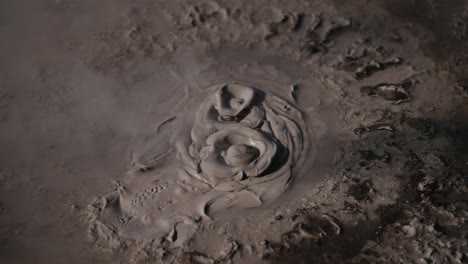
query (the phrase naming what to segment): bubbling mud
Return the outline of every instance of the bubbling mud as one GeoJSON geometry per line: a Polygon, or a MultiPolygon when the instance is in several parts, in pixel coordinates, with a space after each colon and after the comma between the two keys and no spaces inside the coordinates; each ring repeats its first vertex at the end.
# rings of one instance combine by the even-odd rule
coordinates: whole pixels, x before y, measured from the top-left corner
{"type": "Polygon", "coordinates": [[[132,154],[135,169],[130,172],[131,177],[129,181],[118,185],[114,191],[97,199],[93,206],[97,209],[94,220],[96,225],[116,231],[122,236],[137,239],[150,239],[159,238],[174,243],[188,239],[195,230],[200,221],[215,220],[216,216],[230,210],[239,210],[258,207],[277,198],[290,187],[294,179],[305,174],[304,167],[310,160],[314,151],[310,128],[300,110],[293,104],[277,96],[249,86],[235,83],[215,85],[206,89],[198,102],[198,109],[191,109],[167,120],[153,133],[149,137],[153,143],[149,145],[141,144],[135,148],[132,154]],[[169,132],[164,135],[165,126],[169,132]]]}

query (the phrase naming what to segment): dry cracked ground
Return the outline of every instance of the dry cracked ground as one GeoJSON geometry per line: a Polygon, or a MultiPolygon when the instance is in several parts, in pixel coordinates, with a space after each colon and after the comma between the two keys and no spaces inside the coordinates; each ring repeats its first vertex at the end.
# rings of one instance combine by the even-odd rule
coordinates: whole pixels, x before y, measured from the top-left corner
{"type": "Polygon", "coordinates": [[[264,1],[249,1],[75,0],[19,0],[0,2],[0,263],[464,263],[468,262],[467,201],[468,143],[468,2],[461,0],[264,1]],[[166,237],[138,239],[122,235],[118,229],[97,223],[100,212],[96,199],[125,186],[131,166],[131,152],[135,142],[150,128],[171,117],[175,106],[211,85],[226,81],[240,81],[254,85],[265,83],[277,85],[282,97],[316,120],[316,127],[326,127],[316,145],[317,162],[302,177],[304,184],[294,184],[277,200],[245,212],[195,223],[188,239],[181,241],[181,231],[175,229],[166,237]]]}

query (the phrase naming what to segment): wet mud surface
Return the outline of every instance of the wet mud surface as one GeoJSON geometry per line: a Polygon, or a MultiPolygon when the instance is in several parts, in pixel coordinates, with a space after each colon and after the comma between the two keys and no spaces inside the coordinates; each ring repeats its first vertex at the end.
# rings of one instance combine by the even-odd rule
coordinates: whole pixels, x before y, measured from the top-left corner
{"type": "Polygon", "coordinates": [[[468,84],[466,79],[468,5],[466,1],[301,1],[105,1],[43,0],[0,3],[0,142],[0,263],[463,263],[467,261],[468,84]]]}

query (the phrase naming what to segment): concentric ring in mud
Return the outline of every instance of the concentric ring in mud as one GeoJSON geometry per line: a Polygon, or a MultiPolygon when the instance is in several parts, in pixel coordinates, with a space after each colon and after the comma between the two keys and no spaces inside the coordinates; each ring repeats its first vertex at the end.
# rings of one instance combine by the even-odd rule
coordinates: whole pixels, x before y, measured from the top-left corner
{"type": "MultiPolygon", "coordinates": [[[[94,213],[93,222],[101,228],[112,229],[122,236],[139,239],[166,238],[176,229],[190,230],[202,220],[210,220],[218,214],[228,210],[258,207],[277,198],[286,191],[296,177],[301,177],[304,173],[303,168],[312,156],[313,149],[308,125],[299,109],[291,103],[279,97],[245,85],[229,83],[217,85],[207,88],[203,94],[204,98],[198,102],[198,109],[187,109],[180,118],[172,118],[171,139],[161,141],[151,148],[155,152],[134,150],[134,162],[142,172],[132,174],[130,180],[122,185],[115,191],[96,200],[93,205],[94,213]],[[183,129],[188,125],[192,128],[189,132],[183,129]]],[[[164,137],[156,131],[151,137],[164,137]]],[[[186,238],[191,235],[186,231],[186,238]]]]}

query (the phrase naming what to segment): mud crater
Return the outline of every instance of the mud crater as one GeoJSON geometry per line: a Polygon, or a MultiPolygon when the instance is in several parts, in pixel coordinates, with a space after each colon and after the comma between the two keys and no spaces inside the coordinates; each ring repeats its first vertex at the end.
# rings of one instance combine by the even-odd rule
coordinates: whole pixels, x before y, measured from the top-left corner
{"type": "Polygon", "coordinates": [[[217,216],[229,211],[260,207],[273,201],[289,189],[296,178],[303,176],[306,163],[311,162],[314,156],[313,139],[310,135],[311,129],[302,112],[292,103],[277,96],[247,85],[235,83],[224,83],[206,88],[202,95],[194,100],[194,104],[185,111],[160,123],[155,131],[134,148],[131,162],[133,167],[130,171],[130,179],[114,191],[97,199],[93,206],[99,208],[94,218],[95,224],[118,233],[122,237],[137,239],[152,239],[159,238],[173,243],[187,241],[192,235],[199,223],[216,220],[217,216]]]}

